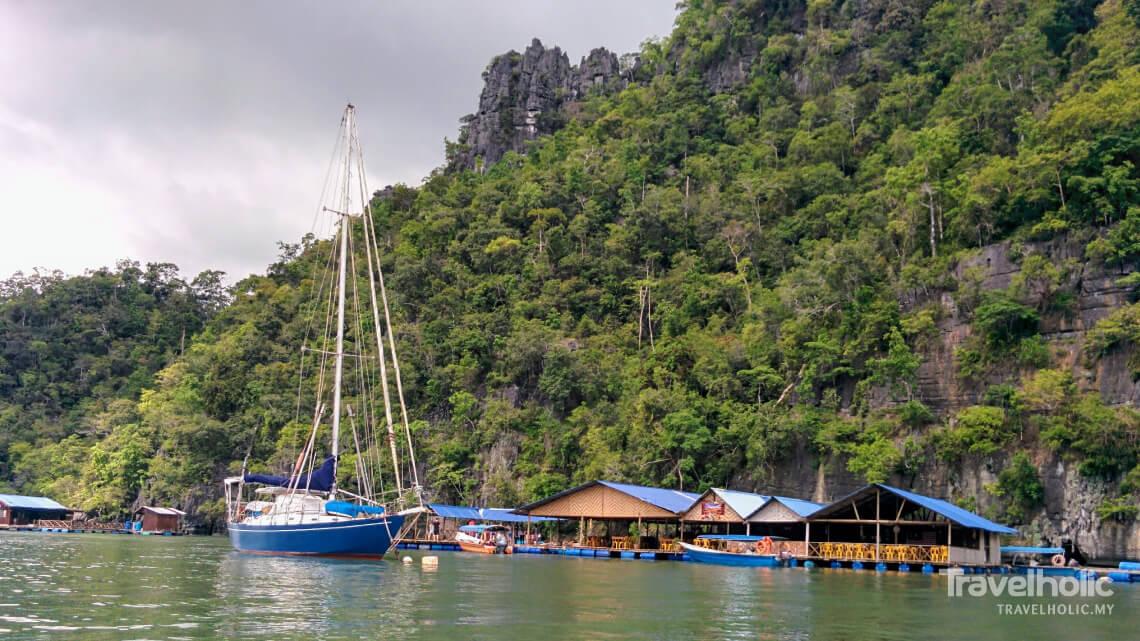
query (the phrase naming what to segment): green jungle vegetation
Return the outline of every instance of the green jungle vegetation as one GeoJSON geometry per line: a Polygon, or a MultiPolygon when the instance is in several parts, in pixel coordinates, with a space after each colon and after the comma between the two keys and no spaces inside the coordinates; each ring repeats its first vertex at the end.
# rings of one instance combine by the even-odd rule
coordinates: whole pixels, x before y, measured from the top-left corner
{"type": "MultiPolygon", "coordinates": [[[[1140,285],[1132,269],[1140,254],[1140,0],[865,0],[742,0],[731,3],[689,0],[668,39],[646,42],[630,87],[583,100],[559,131],[479,172],[438,169],[418,187],[395,186],[372,201],[397,321],[405,386],[427,484],[440,499],[467,504],[515,505],[596,477],[697,490],[712,486],[763,487],[790,465],[820,465],[872,481],[915,478],[936,467],[994,459],[1002,471],[983,497],[991,514],[1020,524],[1040,512],[1045,494],[1038,466],[1057,455],[1113,489],[1100,518],[1129,521],[1140,507],[1140,412],[1107,404],[1061,365],[1040,333],[1042,318],[1071,311],[1075,293],[1066,264],[1023,251],[1018,275],[1007,290],[987,290],[954,268],[986,244],[1064,239],[1084,246],[1084,260],[1118,270],[1123,288],[1140,285]],[[947,315],[941,297],[948,294],[972,327],[945,376],[980,388],[983,403],[936,413],[919,396],[915,378],[947,315]],[[745,83],[714,96],[707,88],[707,75],[753,51],[745,83]]],[[[173,265],[125,263],[77,276],[19,274],[0,284],[0,487],[54,498],[107,518],[121,516],[138,500],[181,505],[207,523],[222,514],[219,479],[238,470],[247,454],[251,469],[284,471],[308,425],[296,420],[298,350],[314,279],[327,238],[282,245],[279,261],[227,289],[216,271],[185,280],[173,265]]],[[[1117,309],[1084,337],[1091,360],[1126,349],[1132,374],[1140,377],[1140,302],[1117,309]]]]}

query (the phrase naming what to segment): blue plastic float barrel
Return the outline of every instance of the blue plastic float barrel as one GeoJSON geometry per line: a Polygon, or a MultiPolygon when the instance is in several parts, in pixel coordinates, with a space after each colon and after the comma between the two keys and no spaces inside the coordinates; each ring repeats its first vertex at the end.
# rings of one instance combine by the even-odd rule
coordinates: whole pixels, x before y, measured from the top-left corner
{"type": "Polygon", "coordinates": [[[862,562],[860,561],[854,561],[851,566],[851,569],[856,570],[862,570],[864,566],[862,562]]]}
{"type": "Polygon", "coordinates": [[[1118,569],[1125,570],[1140,570],[1140,562],[1128,561],[1121,561],[1118,565],[1118,569]]]}
{"type": "Polygon", "coordinates": [[[814,561],[808,560],[803,563],[803,567],[806,569],[811,569],[815,567],[814,561]]]}
{"type": "Polygon", "coordinates": [[[875,570],[878,572],[884,572],[887,570],[887,566],[884,562],[880,562],[875,565],[875,570]]]}
{"type": "Polygon", "coordinates": [[[1114,572],[1108,572],[1108,577],[1114,582],[1126,583],[1132,581],[1132,575],[1127,572],[1114,572]]]}
{"type": "Polygon", "coordinates": [[[838,569],[842,567],[842,565],[839,561],[833,560],[831,563],[831,568],[834,569],[838,569]]]}
{"type": "Polygon", "coordinates": [[[905,563],[903,563],[898,566],[898,571],[901,572],[909,572],[910,568],[909,564],[905,563]]]}
{"type": "Polygon", "coordinates": [[[925,563],[922,567],[922,574],[934,574],[934,567],[930,563],[925,563]]]}

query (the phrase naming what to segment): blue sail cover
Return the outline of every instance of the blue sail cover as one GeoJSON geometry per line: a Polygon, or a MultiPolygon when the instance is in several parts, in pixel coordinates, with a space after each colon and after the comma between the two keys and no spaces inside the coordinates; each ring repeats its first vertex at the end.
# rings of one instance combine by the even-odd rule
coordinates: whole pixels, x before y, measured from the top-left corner
{"type": "Polygon", "coordinates": [[[287,477],[248,473],[243,476],[243,481],[247,483],[258,483],[266,485],[281,487],[295,487],[299,489],[307,489],[311,491],[326,492],[330,491],[334,481],[336,457],[328,457],[317,470],[301,476],[294,481],[294,477],[287,477]]]}
{"type": "Polygon", "coordinates": [[[362,516],[370,516],[377,517],[384,514],[384,508],[380,506],[361,505],[352,503],[345,501],[329,501],[325,503],[325,512],[331,514],[337,514],[351,517],[362,516]]]}

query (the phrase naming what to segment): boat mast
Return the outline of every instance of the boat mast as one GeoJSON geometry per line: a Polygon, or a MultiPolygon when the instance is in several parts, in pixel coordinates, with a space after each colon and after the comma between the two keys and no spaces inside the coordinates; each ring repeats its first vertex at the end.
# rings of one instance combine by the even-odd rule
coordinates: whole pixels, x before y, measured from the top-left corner
{"type": "MultiPolygon", "coordinates": [[[[344,326],[348,240],[350,225],[349,207],[350,195],[348,185],[350,184],[352,147],[351,130],[354,107],[350,103],[346,108],[344,120],[346,144],[344,208],[340,213],[340,252],[338,264],[338,282],[337,327],[334,380],[331,448],[334,459],[339,458],[339,436],[341,412],[343,366],[344,354],[344,326]]],[[[334,475],[329,497],[335,497],[336,489],[336,464],[334,460],[334,475]]]]}

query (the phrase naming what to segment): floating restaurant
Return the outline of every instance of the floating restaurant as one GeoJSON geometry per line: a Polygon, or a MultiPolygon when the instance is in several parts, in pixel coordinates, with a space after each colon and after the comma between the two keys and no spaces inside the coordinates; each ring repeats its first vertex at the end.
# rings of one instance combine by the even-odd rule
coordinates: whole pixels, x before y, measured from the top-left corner
{"type": "Polygon", "coordinates": [[[929,497],[883,484],[870,484],[806,516],[805,539],[808,543],[807,557],[831,562],[834,568],[847,561],[854,567],[870,562],[907,571],[912,563],[923,564],[924,568],[936,566],[968,566],[991,567],[1001,565],[1000,535],[1017,535],[1017,530],[996,523],[946,501],[929,497]]]}
{"type": "Polygon", "coordinates": [[[781,554],[789,554],[793,562],[827,562],[833,567],[862,568],[864,563],[873,563],[877,569],[909,571],[914,563],[924,571],[953,566],[992,567],[1001,565],[1000,536],[1017,534],[1016,530],[993,522],[946,501],[883,484],[871,484],[826,505],[800,499],[713,488],[700,495],[680,491],[595,480],[517,509],[520,514],[578,521],[576,540],[559,548],[546,547],[540,551],[585,556],[644,558],[681,558],[675,541],[714,540],[727,537],[775,539],[781,554]]]}
{"type": "Polygon", "coordinates": [[[574,555],[634,558],[659,558],[680,557],[673,542],[681,535],[680,514],[687,511],[700,496],[694,493],[607,481],[597,479],[519,508],[515,512],[532,517],[546,517],[578,521],[576,545],[565,547],[565,553],[574,555]]]}

